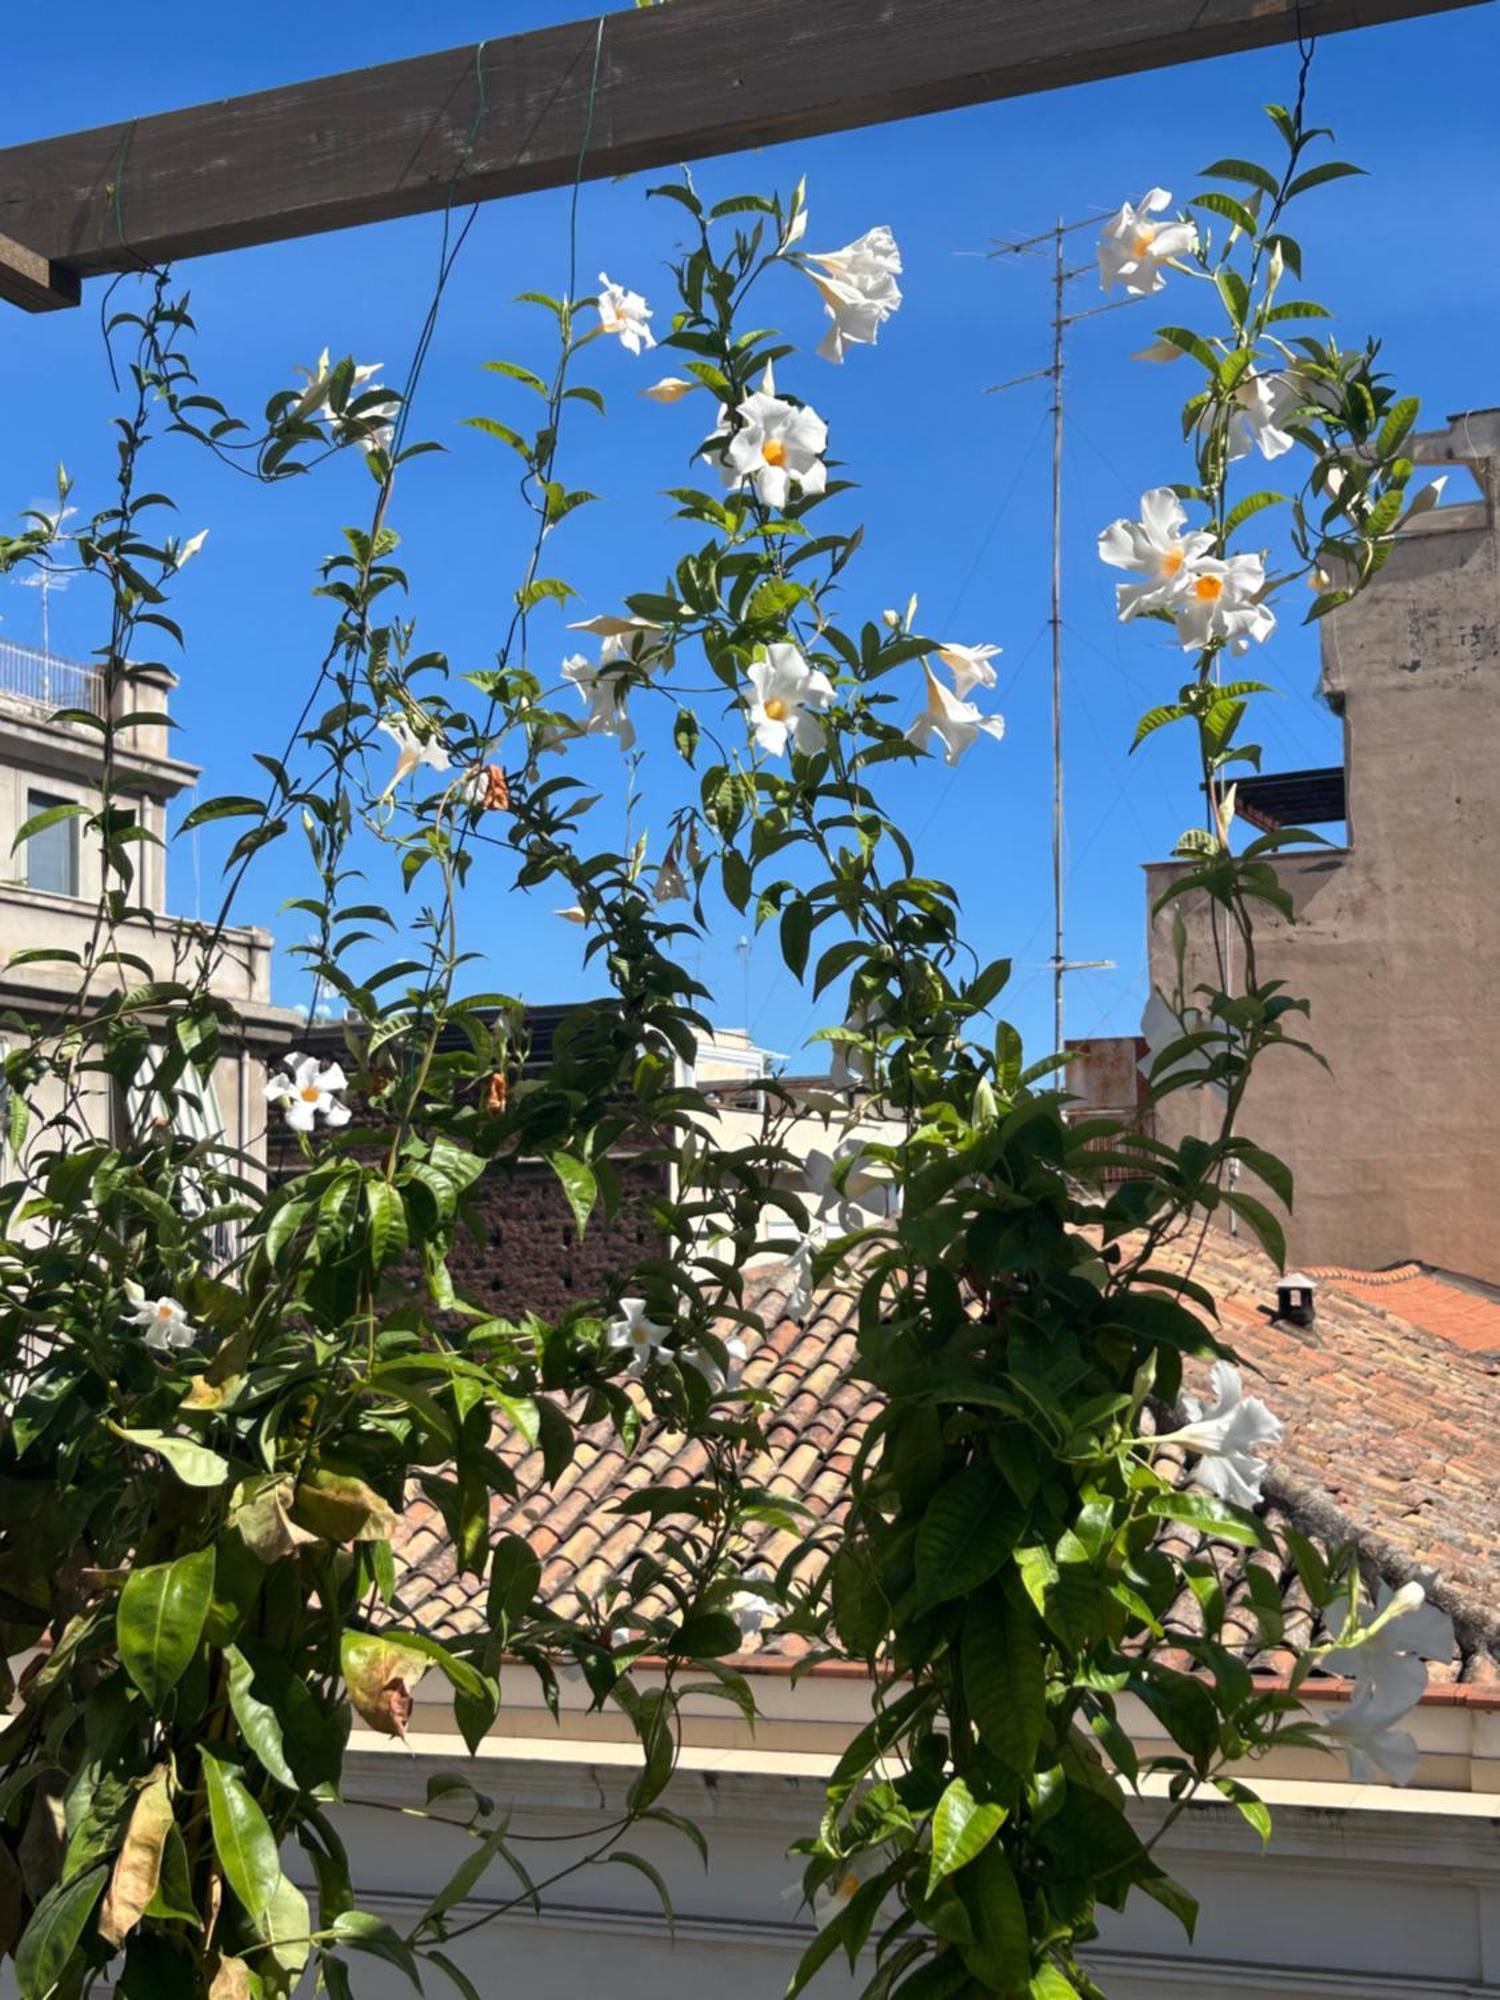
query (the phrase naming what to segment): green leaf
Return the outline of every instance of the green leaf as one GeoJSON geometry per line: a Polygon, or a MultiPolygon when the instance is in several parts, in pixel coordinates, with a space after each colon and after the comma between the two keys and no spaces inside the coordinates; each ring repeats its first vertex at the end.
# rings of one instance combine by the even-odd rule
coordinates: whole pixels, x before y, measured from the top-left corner
{"type": "Polygon", "coordinates": [[[102,1862],[67,1881],[57,1882],[42,1898],[34,1910],[16,1952],[16,1976],[20,2000],[47,2000],[57,1987],[73,1955],[81,1934],[104,1888],[109,1864],[102,1862]]]}
{"type": "Polygon", "coordinates": [[[1420,410],[1420,398],[1408,397],[1397,402],[1387,416],[1377,439],[1376,452],[1383,461],[1392,458],[1417,421],[1420,410]]]}
{"type": "Polygon", "coordinates": [[[1007,1808],[997,1803],[977,1803],[964,1779],[956,1776],[948,1783],[933,1814],[931,1833],[932,1850],[926,1892],[930,1897],[945,1878],[975,1859],[991,1840],[1007,1818],[1007,1808]]]}
{"type": "Polygon", "coordinates": [[[1263,1203],[1248,1195],[1238,1192],[1224,1192],[1222,1201],[1250,1225],[1262,1246],[1279,1269],[1284,1269],[1286,1262],[1285,1234],[1281,1223],[1263,1203]]]}
{"type": "Polygon", "coordinates": [[[963,1687],[970,1714],[986,1747],[1012,1770],[1024,1774],[1031,1771],[1046,1724],[1045,1639],[1024,1611],[993,1590],[973,1597],[965,1610],[962,1643],[963,1687]]]}
{"type": "Polygon", "coordinates": [[[973,1978],[997,1994],[1009,1994],[1028,1985],[1031,1968],[1030,1942],[1025,1911],[1014,1873],[999,1846],[988,1845],[957,1879],[957,1887],[973,1929],[973,1942],[958,1947],[973,1978]]]}
{"type": "Polygon", "coordinates": [[[182,821],[179,832],[187,832],[206,824],[226,818],[264,815],[267,809],[264,801],[243,795],[223,795],[205,801],[190,811],[182,821]]]}
{"type": "Polygon", "coordinates": [[[591,1214],[598,1198],[598,1184],[593,1170],[583,1161],[568,1153],[548,1154],[549,1162],[562,1186],[572,1212],[580,1238],[584,1235],[591,1214]]]}
{"type": "Polygon", "coordinates": [[[215,1851],[225,1876],[235,1895],[263,1938],[282,1877],[276,1839],[264,1814],[249,1792],[238,1766],[204,1748],[201,1753],[215,1851]]]}
{"type": "Polygon", "coordinates": [[[1023,1513],[999,1470],[986,1460],[967,1467],[945,1483],[932,1498],[919,1528],[916,1542],[917,1600],[922,1610],[966,1594],[991,1577],[1011,1552],[1023,1525],[1023,1513]]]}
{"type": "Polygon", "coordinates": [[[1275,1548],[1274,1538],[1257,1517],[1206,1491],[1186,1490],[1155,1496],[1146,1502],[1144,1512],[1150,1516],[1175,1520],[1195,1526],[1208,1535],[1246,1547],[1275,1548]]]}
{"type": "Polygon", "coordinates": [[[171,1562],[133,1571],[124,1583],[116,1615],[116,1630],[121,1664],[153,1709],[158,1710],[185,1671],[198,1646],[212,1597],[216,1553],[211,1547],[171,1562]]]}
{"type": "Polygon", "coordinates": [[[1274,199],[1279,191],[1279,181],[1268,169],[1252,161],[1231,157],[1218,160],[1200,171],[1203,178],[1216,177],[1237,180],[1257,187],[1274,199]]]}
{"type": "Polygon", "coordinates": [[[86,815],[90,808],[79,802],[65,802],[47,808],[26,821],[20,828],[13,839],[11,850],[13,852],[30,838],[52,826],[68,819],[86,815]]]}
{"type": "Polygon", "coordinates": [[[1344,177],[1364,175],[1367,170],[1346,162],[1333,161],[1323,163],[1298,176],[1287,189],[1286,199],[1291,200],[1313,188],[1344,177]]]}
{"type": "Polygon", "coordinates": [[[157,1453],[185,1485],[209,1489],[223,1485],[228,1480],[230,1468],[227,1460],[216,1452],[190,1439],[159,1431],[112,1427],[123,1440],[139,1448],[157,1453]]]}
{"type": "Polygon", "coordinates": [[[301,1675],[267,1643],[246,1637],[224,1650],[230,1671],[229,1688],[231,1708],[246,1743],[269,1774],[289,1789],[302,1792],[333,1782],[339,1771],[347,1710],[326,1710],[301,1675]]]}
{"type": "Polygon", "coordinates": [[[492,1557],[487,1607],[487,1621],[493,1632],[517,1623],[530,1611],[541,1581],[541,1561],[523,1537],[507,1534],[496,1543],[492,1557]]]}
{"type": "Polygon", "coordinates": [[[369,1913],[351,1909],[339,1913],[330,1928],[335,1939],[344,1946],[379,1958],[403,1971],[420,1992],[421,1982],[417,1960],[412,1950],[389,1923],[369,1913]]]}
{"type": "Polygon", "coordinates": [[[1079,1991],[1060,1970],[1052,1965],[1045,1965],[1034,1975],[1027,1989],[1027,2000],[1079,2000],[1079,1991]]]}
{"type": "Polygon", "coordinates": [[[378,1178],[366,1183],[365,1194],[370,1223],[369,1247],[372,1264],[377,1271],[400,1258],[408,1249],[409,1235],[405,1206],[401,1196],[389,1182],[378,1178]]]}
{"type": "Polygon", "coordinates": [[[1231,221],[1236,228],[1252,239],[1256,236],[1256,218],[1249,208],[1233,197],[1218,191],[1212,191],[1194,198],[1189,205],[1213,212],[1231,221]]]}
{"type": "Polygon", "coordinates": [[[780,939],[783,958],[789,970],[800,980],[805,972],[812,929],[813,907],[804,899],[799,897],[788,904],[782,914],[780,924],[780,939]]]}
{"type": "Polygon", "coordinates": [[[628,1850],[614,1850],[607,1857],[609,1862],[628,1866],[645,1877],[652,1885],[659,1899],[671,1930],[675,1922],[675,1915],[667,1884],[658,1869],[642,1857],[628,1850]]]}
{"type": "Polygon", "coordinates": [[[1272,506],[1285,503],[1287,496],[1274,491],[1266,490],[1254,493],[1241,500],[1231,511],[1226,520],[1225,527],[1226,536],[1234,533],[1238,528],[1260,511],[1272,506]]]}

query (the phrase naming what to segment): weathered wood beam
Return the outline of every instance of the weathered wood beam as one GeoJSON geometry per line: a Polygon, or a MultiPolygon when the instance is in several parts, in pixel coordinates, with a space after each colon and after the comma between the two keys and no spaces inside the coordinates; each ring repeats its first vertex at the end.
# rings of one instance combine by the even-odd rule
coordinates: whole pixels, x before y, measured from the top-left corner
{"type": "Polygon", "coordinates": [[[81,298],[81,284],[76,274],[53,263],[47,258],[0,234],[0,298],[35,313],[77,305],[81,298]]]}
{"type": "Polygon", "coordinates": [[[1284,0],[674,0],[674,4],[583,21],[0,150],[0,228],[52,264],[85,276],[431,210],[450,199],[484,200],[572,182],[588,126],[582,173],[590,179],[1275,44],[1304,33],[1322,34],[1480,3],[1476,0],[1284,0]]]}

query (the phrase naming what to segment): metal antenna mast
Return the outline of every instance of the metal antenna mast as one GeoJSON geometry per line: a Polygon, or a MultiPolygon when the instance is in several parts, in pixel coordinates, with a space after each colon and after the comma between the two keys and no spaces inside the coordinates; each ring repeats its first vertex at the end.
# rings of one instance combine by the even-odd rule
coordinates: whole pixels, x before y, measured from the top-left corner
{"type": "Polygon", "coordinates": [[[1053,986],[1054,1049],[1060,1053],[1065,1045],[1065,978],[1070,971],[1111,968],[1112,961],[1069,961],[1065,947],[1065,859],[1066,839],[1063,742],[1062,669],[1062,544],[1065,330],[1080,321],[1138,302],[1132,299],[1069,314],[1066,309],[1068,284],[1094,269],[1092,263],[1068,267],[1065,238],[1074,231],[1099,224],[1094,216],[1067,223],[1060,216],[1052,228],[1040,235],[1011,242],[998,241],[990,256],[1021,256],[1040,252],[1048,243],[1052,246],[1053,278],[1052,358],[1049,365],[995,386],[986,393],[999,393],[1045,377],[1052,384],[1052,547],[1050,615],[1052,676],[1051,707],[1053,786],[1051,850],[1054,913],[1053,986]]]}

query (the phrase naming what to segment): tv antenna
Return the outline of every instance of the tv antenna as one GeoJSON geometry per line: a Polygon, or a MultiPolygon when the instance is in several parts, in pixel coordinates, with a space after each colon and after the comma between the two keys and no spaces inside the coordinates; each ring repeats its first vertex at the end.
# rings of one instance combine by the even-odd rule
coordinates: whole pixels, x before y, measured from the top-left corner
{"type": "Polygon", "coordinates": [[[1140,302],[1131,298],[1072,312],[1068,311],[1068,286],[1096,269],[1092,262],[1068,266],[1066,238],[1078,230],[1099,226],[1101,218],[1092,216],[1070,222],[1059,218],[1050,230],[1017,241],[996,239],[991,258],[1052,254],[1053,315],[1051,359],[1047,365],[993,386],[986,393],[1003,393],[1033,381],[1046,380],[1052,383],[1052,543],[1050,619],[1052,668],[1051,721],[1053,767],[1052,838],[1051,844],[1054,917],[1054,949],[1049,963],[1053,974],[1054,1049],[1061,1054],[1065,1043],[1065,983],[1068,973],[1091,969],[1113,969],[1113,960],[1069,960],[1065,946],[1065,824],[1062,683],[1062,540],[1064,397],[1067,329],[1081,322],[1140,302]]]}

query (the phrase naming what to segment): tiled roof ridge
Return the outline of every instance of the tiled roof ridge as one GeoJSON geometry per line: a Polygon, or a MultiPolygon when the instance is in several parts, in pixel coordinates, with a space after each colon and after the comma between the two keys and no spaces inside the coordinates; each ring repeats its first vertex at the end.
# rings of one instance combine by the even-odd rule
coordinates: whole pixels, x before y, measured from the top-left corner
{"type": "Polygon", "coordinates": [[[1428,1267],[1414,1261],[1407,1261],[1378,1270],[1370,1270],[1339,1265],[1310,1265],[1305,1268],[1308,1276],[1331,1282],[1352,1282],[1371,1287],[1396,1285],[1428,1274],[1428,1267]]]}
{"type": "Polygon", "coordinates": [[[1429,1599],[1452,1618],[1467,1652],[1500,1649],[1500,1614],[1482,1609],[1470,1597],[1436,1575],[1432,1565],[1421,1562],[1371,1526],[1358,1523],[1320,1487],[1294,1473],[1270,1459],[1263,1484],[1267,1498],[1276,1502],[1301,1530],[1333,1547],[1353,1543],[1366,1568],[1397,1589],[1412,1580],[1422,1584],[1429,1599]]]}

